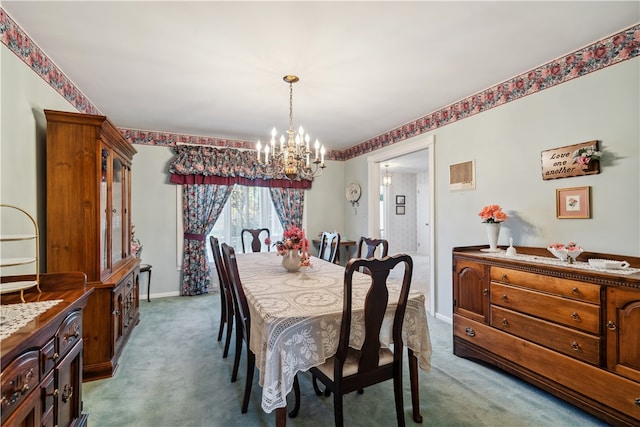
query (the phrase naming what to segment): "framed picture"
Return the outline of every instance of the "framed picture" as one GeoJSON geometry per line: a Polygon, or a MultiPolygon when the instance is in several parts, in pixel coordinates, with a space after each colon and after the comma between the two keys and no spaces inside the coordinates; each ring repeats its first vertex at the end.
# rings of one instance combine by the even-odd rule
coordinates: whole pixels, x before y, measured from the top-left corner
{"type": "Polygon", "coordinates": [[[405,215],[405,206],[403,205],[397,205],[396,208],[396,215],[405,215]]]}
{"type": "Polygon", "coordinates": [[[567,218],[580,219],[591,218],[590,207],[590,189],[589,185],[584,187],[562,188],[556,190],[556,214],[557,218],[567,218]]]}
{"type": "Polygon", "coordinates": [[[396,195],[396,205],[405,205],[405,195],[396,195]]]}

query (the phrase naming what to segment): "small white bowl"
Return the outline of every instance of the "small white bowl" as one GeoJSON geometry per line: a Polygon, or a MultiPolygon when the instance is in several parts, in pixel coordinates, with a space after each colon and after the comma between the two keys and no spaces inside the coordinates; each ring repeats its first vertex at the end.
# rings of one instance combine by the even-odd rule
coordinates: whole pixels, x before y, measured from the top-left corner
{"type": "Polygon", "coordinates": [[[589,259],[589,263],[592,267],[604,269],[611,269],[615,270],[628,268],[630,264],[626,261],[619,261],[603,259],[589,259]]]}

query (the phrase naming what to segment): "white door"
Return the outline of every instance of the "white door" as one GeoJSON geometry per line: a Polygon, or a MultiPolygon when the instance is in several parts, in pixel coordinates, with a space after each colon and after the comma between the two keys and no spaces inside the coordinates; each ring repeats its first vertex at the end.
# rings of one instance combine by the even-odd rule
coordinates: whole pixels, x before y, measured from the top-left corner
{"type": "Polygon", "coordinates": [[[422,255],[429,255],[429,238],[430,238],[429,234],[430,230],[429,225],[429,186],[427,182],[418,182],[416,186],[417,193],[416,196],[417,203],[416,208],[416,218],[417,226],[416,224],[417,238],[417,252],[422,255]]]}

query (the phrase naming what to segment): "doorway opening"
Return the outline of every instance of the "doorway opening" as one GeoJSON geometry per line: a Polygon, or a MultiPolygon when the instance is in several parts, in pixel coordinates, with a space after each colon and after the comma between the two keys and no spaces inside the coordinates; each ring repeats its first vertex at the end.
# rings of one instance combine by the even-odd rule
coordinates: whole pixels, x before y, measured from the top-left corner
{"type": "Polygon", "coordinates": [[[369,201],[369,212],[368,233],[375,238],[386,238],[389,242],[392,253],[409,253],[414,259],[415,288],[425,293],[427,308],[431,313],[435,313],[435,255],[434,251],[435,231],[430,226],[434,219],[435,157],[434,136],[415,137],[386,150],[368,157],[369,201]],[[391,185],[383,185],[383,178],[387,174],[391,176],[391,185]]]}

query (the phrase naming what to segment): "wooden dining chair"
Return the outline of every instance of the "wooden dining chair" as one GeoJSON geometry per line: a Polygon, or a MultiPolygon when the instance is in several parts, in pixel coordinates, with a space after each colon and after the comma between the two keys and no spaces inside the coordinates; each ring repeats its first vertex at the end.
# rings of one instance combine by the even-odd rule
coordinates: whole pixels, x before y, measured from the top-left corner
{"type": "Polygon", "coordinates": [[[377,249],[378,251],[378,258],[385,258],[388,254],[388,241],[385,239],[378,239],[370,238],[362,236],[359,241],[358,245],[357,254],[357,258],[371,258],[375,256],[377,249]],[[366,246],[366,253],[364,250],[366,246]]]}
{"type": "Polygon", "coordinates": [[[413,261],[409,255],[402,254],[380,259],[354,258],[347,263],[344,276],[344,288],[343,309],[337,353],[321,365],[311,368],[310,372],[334,395],[334,417],[336,427],[343,427],[343,395],[393,378],[397,422],[398,426],[405,426],[402,387],[402,356],[403,352],[402,329],[412,275],[413,261]],[[352,313],[352,284],[354,272],[363,267],[370,271],[370,283],[364,306],[364,340],[361,350],[355,350],[349,347],[349,343],[352,313]],[[383,348],[380,343],[380,331],[388,304],[395,301],[389,301],[389,290],[387,286],[387,279],[391,270],[400,263],[404,263],[404,274],[392,326],[393,348],[383,348]]]}
{"type": "MultiPolygon", "coordinates": [[[[246,228],[241,231],[241,237],[243,253],[247,253],[245,246],[245,236],[251,239],[250,242],[251,252],[261,252],[262,246],[266,239],[270,239],[270,231],[268,228],[250,229],[246,228]],[[261,239],[260,235],[265,236],[261,239]]],[[[270,245],[265,244],[267,251],[270,251],[270,245]]]]}
{"type": "Polygon", "coordinates": [[[340,234],[336,232],[335,233],[323,232],[321,236],[319,248],[318,257],[319,258],[331,263],[336,263],[338,256],[340,241],[340,234]]]}
{"type": "Polygon", "coordinates": [[[244,342],[246,343],[247,353],[247,361],[246,376],[244,392],[241,408],[242,414],[247,412],[252,385],[255,366],[255,355],[249,348],[251,323],[249,309],[245,294],[240,280],[234,248],[224,243],[222,245],[222,253],[229,279],[234,306],[236,329],[236,342],[233,371],[231,381],[236,382],[242,348],[244,342]]]}
{"type": "Polygon", "coordinates": [[[217,341],[221,341],[225,324],[226,326],[226,336],[223,354],[223,358],[227,358],[232,335],[233,319],[234,315],[233,298],[231,294],[231,287],[225,264],[222,258],[218,237],[210,236],[210,244],[212,249],[216,270],[219,280],[221,304],[221,311],[220,324],[217,341]]]}
{"type": "MultiPolygon", "coordinates": [[[[371,258],[376,257],[376,251],[378,251],[378,258],[385,258],[388,254],[388,241],[385,239],[378,239],[370,238],[362,236],[359,241],[357,249],[357,258],[371,258]]],[[[359,271],[368,274],[368,271],[363,268],[359,271]]]]}

